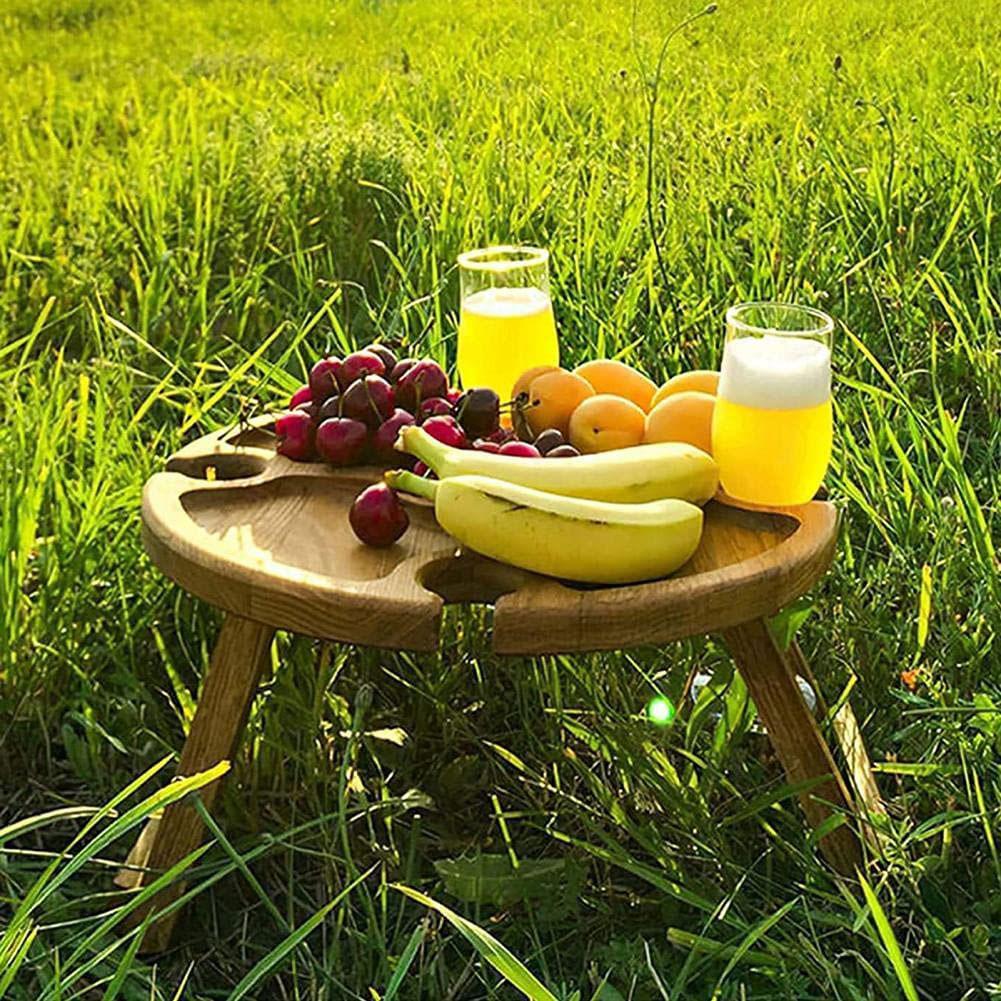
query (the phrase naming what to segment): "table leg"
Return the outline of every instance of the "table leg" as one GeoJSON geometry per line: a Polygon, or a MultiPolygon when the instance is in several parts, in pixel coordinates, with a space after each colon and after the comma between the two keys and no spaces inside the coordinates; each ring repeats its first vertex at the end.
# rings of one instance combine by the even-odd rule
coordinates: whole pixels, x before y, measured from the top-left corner
{"type": "MultiPolygon", "coordinates": [[[[226,617],[216,644],[188,736],[183,748],[178,769],[179,777],[195,774],[232,757],[236,750],[262,673],[268,661],[274,629],[231,614],[226,617]]],[[[150,869],[150,873],[123,870],[117,881],[120,886],[137,887],[154,878],[156,873],[167,869],[198,847],[203,837],[203,823],[193,805],[182,800],[167,807],[162,817],[149,822],[129,856],[128,863],[150,869]]],[[[148,927],[142,946],[142,952],[158,952],[167,947],[179,912],[175,912],[148,927]]],[[[136,924],[151,910],[164,908],[184,892],[184,884],[176,883],[158,895],[141,911],[131,915],[131,923],[136,924]]],[[[198,793],[207,809],[211,808],[221,788],[220,780],[201,788],[198,793]]]]}
{"type": "MultiPolygon", "coordinates": [[[[775,642],[764,620],[756,620],[724,631],[723,637],[742,675],[772,744],[790,782],[795,783],[823,776],[830,777],[800,795],[801,806],[811,826],[818,827],[837,810],[853,812],[852,800],[814,717],[804,701],[788,658],[775,642]]],[[[821,839],[820,846],[831,865],[842,875],[853,875],[863,860],[860,842],[849,824],[841,824],[821,839]]]]}

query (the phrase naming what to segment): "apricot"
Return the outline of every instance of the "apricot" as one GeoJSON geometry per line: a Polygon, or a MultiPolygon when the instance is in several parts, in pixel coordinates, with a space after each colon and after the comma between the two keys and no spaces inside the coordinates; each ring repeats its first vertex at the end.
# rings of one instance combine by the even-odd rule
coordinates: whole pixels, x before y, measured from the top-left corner
{"type": "Polygon", "coordinates": [[[642,441],[645,429],[645,414],[637,404],[620,396],[609,394],[597,394],[589,397],[579,404],[572,414],[569,424],[569,437],[571,444],[584,454],[607,451],[637,445],[642,441]]]}
{"type": "Polygon", "coordinates": [[[528,389],[528,398],[524,406],[518,408],[533,438],[549,428],[559,430],[565,437],[568,433],[570,418],[581,402],[594,395],[594,391],[587,381],[563,369],[556,369],[539,374],[531,380],[528,389]]]}
{"type": "Polygon", "coordinates": [[[646,417],[644,443],[665,442],[686,442],[711,454],[711,431],[715,399],[713,395],[698,391],[685,391],[672,394],[658,403],[646,417]]]}
{"type": "Polygon", "coordinates": [[[578,367],[573,373],[589,382],[596,394],[610,394],[629,400],[646,412],[650,407],[652,398],[657,388],[655,383],[642,373],[628,365],[616,360],[594,360],[578,367]]]}
{"type": "Polygon", "coordinates": [[[544,373],[561,370],[556,366],[548,365],[539,365],[525,370],[518,378],[512,388],[511,399],[516,405],[510,410],[510,418],[507,413],[501,413],[501,426],[512,427],[521,440],[532,440],[534,436],[524,415],[525,411],[517,405],[520,397],[523,403],[527,403],[529,386],[536,377],[544,373]]]}
{"type": "Polygon", "coordinates": [[[693,370],[686,372],[680,373],[670,379],[655,392],[650,405],[651,411],[663,400],[672,395],[684,392],[695,391],[716,396],[720,373],[709,370],[693,370]]]}

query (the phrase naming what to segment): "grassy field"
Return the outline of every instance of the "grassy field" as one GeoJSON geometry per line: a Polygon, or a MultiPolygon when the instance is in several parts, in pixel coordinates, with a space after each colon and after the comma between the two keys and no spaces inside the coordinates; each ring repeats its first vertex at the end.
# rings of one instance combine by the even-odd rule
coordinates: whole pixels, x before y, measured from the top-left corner
{"type": "Polygon", "coordinates": [[[8,0],[0,11],[0,846],[0,996],[18,999],[461,999],[517,997],[518,966],[500,974],[450,920],[393,887],[401,883],[464,915],[507,947],[538,980],[529,996],[567,1000],[1001,998],[1001,586],[996,548],[1001,528],[1001,272],[997,261],[1001,183],[1001,8],[936,0],[727,0],[671,43],[658,98],[651,211],[667,274],[658,268],[646,216],[647,100],[660,38],[693,8],[682,4],[308,0],[8,0]],[[815,858],[797,809],[722,648],[711,640],[619,655],[503,660],[488,655],[482,612],[451,612],[438,657],[339,649],[281,635],[209,848],[185,873],[193,894],[176,949],[151,962],[135,956],[136,936],[122,931],[111,876],[172,771],[219,619],[154,572],[140,548],[137,512],[142,483],[180,443],[284,397],[320,350],[391,339],[454,362],[457,251],[499,240],[540,242],[553,250],[555,308],[567,361],[614,354],[661,377],[718,361],[724,307],[742,298],[795,298],[837,316],[837,447],[828,485],[845,516],[837,566],[790,620],[831,701],[850,690],[888,802],[887,847],[862,884],[838,882],[815,858]],[[656,693],[677,700],[692,667],[714,674],[714,685],[667,728],[652,726],[643,709],[656,693]],[[498,870],[470,893],[477,864],[498,870]]]}

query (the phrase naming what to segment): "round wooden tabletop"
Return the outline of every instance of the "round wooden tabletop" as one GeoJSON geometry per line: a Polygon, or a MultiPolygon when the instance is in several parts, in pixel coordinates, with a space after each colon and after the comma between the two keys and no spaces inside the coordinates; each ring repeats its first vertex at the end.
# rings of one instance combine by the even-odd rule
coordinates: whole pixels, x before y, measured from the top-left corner
{"type": "Polygon", "coordinates": [[[217,607],[255,621],[315,637],[395,649],[431,650],[437,647],[443,605],[454,601],[493,605],[493,649],[501,654],[535,654],[628,648],[713,632],[774,613],[811,587],[829,567],[836,541],[837,515],[833,504],[818,500],[799,507],[749,510],[714,501],[707,504],[703,541],[690,563],[668,579],[620,587],[579,586],[541,577],[462,550],[437,525],[428,502],[407,499],[412,525],[396,546],[374,550],[356,541],[346,514],[357,492],[382,474],[374,467],[335,470],[321,463],[296,463],[276,454],[269,420],[263,419],[249,427],[205,435],[174,455],[145,485],[142,514],[144,542],[153,562],[184,589],[217,607]]]}

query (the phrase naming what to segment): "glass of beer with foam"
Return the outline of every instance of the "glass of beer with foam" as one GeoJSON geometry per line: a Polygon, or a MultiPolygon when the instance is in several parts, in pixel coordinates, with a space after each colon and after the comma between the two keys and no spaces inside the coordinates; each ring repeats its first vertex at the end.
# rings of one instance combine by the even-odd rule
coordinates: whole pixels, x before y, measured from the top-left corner
{"type": "Polygon", "coordinates": [[[460,317],[457,358],[459,375],[464,388],[487,387],[494,389],[503,401],[510,400],[515,382],[525,370],[537,366],[559,364],[559,348],[549,288],[548,250],[527,246],[496,246],[462,253],[458,258],[460,278],[460,317]]]}
{"type": "Polygon", "coordinates": [[[724,492],[736,500],[768,506],[797,505],[811,501],[822,481],[830,459],[832,441],[831,366],[833,320],[820,310],[791,304],[756,302],[733,306],[726,313],[726,337],[712,428],[712,446],[724,492]]]}

